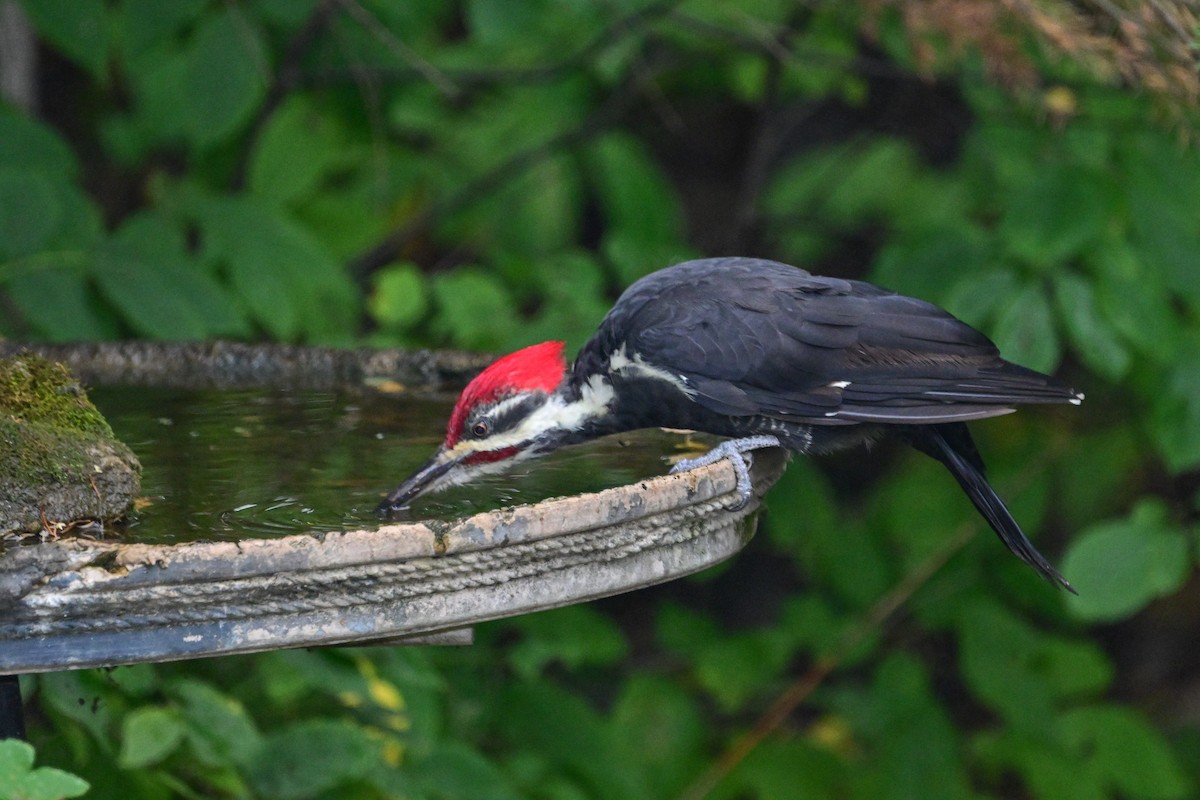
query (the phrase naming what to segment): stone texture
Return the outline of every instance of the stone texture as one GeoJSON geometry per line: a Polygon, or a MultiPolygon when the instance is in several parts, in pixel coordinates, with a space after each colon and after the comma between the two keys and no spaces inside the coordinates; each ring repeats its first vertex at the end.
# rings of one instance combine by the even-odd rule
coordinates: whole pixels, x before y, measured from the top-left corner
{"type": "Polygon", "coordinates": [[[137,497],[140,483],[140,465],[134,454],[117,439],[76,380],[65,367],[27,353],[0,360],[0,534],[40,532],[51,536],[82,520],[106,522],[125,516],[137,497]]]}

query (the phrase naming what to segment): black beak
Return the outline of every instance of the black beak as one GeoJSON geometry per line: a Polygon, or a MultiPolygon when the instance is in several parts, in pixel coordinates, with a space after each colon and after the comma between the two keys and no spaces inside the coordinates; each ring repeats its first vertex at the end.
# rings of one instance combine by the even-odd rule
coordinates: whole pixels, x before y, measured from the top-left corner
{"type": "Polygon", "coordinates": [[[376,508],[376,515],[386,518],[407,507],[410,502],[424,492],[438,479],[455,467],[461,460],[450,457],[440,450],[412,475],[392,491],[376,508]]]}

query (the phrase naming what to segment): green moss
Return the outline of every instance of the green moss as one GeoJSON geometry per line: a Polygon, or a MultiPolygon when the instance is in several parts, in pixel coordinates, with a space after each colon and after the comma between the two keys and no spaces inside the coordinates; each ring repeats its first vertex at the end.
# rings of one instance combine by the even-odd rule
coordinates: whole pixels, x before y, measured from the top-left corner
{"type": "Polygon", "coordinates": [[[0,360],[0,420],[33,423],[94,436],[109,438],[113,435],[109,425],[88,398],[84,389],[65,366],[31,354],[23,354],[0,360]]]}
{"type": "Polygon", "coordinates": [[[42,423],[18,421],[0,417],[0,485],[38,485],[48,483],[71,483],[87,480],[88,463],[83,445],[95,438],[94,434],[83,434],[69,430],[64,431],[42,423]]]}
{"type": "Polygon", "coordinates": [[[38,485],[44,483],[73,483],[88,480],[89,462],[85,448],[88,443],[113,438],[112,430],[66,366],[31,354],[20,355],[0,360],[0,456],[0,485],[38,485]]]}

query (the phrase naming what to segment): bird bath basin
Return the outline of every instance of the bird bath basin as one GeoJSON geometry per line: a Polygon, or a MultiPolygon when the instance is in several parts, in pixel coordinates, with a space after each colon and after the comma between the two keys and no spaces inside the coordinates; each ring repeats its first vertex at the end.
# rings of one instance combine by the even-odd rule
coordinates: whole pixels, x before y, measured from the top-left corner
{"type": "Polygon", "coordinates": [[[736,498],[734,469],[725,461],[675,476],[665,475],[663,456],[680,447],[683,437],[653,430],[564,450],[511,474],[453,490],[416,505],[414,520],[382,523],[372,513],[381,494],[428,456],[438,440],[458,384],[482,364],[466,356],[225,345],[136,345],[30,348],[67,362],[93,387],[93,400],[143,462],[143,502],[128,524],[99,535],[5,543],[0,555],[0,675],[251,652],[280,648],[398,641],[466,642],[471,624],[627,591],[689,574],[733,555],[753,534],[760,497],[782,472],[784,455],[774,450],[758,452],[753,469],[755,496],[743,510],[727,508],[736,498]],[[382,392],[400,386],[428,385],[429,391],[382,392]]]}

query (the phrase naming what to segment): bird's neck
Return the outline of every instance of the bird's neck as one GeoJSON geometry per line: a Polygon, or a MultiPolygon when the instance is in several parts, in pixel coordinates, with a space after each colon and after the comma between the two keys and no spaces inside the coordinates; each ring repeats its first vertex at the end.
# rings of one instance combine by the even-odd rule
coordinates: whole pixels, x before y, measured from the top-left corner
{"type": "Polygon", "coordinates": [[[607,375],[599,372],[582,376],[578,371],[569,370],[560,385],[547,402],[554,405],[553,413],[569,442],[583,441],[622,430],[614,413],[617,403],[616,393],[613,384],[607,375]]]}
{"type": "Polygon", "coordinates": [[[688,427],[697,408],[678,382],[663,379],[659,370],[627,357],[621,349],[609,357],[585,359],[586,353],[582,353],[556,393],[561,397],[568,411],[564,418],[576,423],[573,442],[647,427],[678,426],[688,427]]]}

